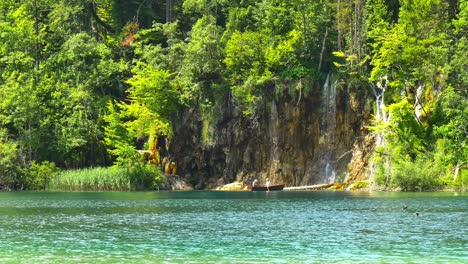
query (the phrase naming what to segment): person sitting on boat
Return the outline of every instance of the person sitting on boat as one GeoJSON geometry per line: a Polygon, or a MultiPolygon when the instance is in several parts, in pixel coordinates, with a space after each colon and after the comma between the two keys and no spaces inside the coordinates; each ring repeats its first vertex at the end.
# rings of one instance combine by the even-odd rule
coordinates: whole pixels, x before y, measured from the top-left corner
{"type": "Polygon", "coordinates": [[[252,186],[255,187],[257,185],[258,181],[256,178],[252,183],[252,186]]]}

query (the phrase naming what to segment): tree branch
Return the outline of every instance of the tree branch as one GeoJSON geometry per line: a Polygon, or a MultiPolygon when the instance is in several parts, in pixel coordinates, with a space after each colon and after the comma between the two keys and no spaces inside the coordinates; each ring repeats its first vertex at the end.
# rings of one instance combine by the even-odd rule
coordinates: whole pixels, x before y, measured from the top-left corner
{"type": "Polygon", "coordinates": [[[115,34],[116,32],[112,27],[100,19],[96,12],[95,4],[91,3],[88,4],[88,9],[90,13],[96,22],[100,25],[108,32],[112,34],[115,34]]]}
{"type": "Polygon", "coordinates": [[[322,45],[320,56],[319,64],[318,69],[320,71],[322,64],[323,56],[326,46],[326,41],[328,34],[328,27],[326,27],[326,29],[323,40],[322,45]]]}

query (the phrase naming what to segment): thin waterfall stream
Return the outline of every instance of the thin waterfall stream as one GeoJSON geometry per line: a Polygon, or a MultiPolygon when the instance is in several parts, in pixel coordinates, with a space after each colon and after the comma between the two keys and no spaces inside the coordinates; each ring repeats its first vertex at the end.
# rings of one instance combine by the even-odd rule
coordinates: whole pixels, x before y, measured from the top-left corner
{"type": "Polygon", "coordinates": [[[336,99],[336,89],[338,80],[333,78],[333,74],[329,73],[326,78],[322,92],[323,111],[321,127],[321,140],[320,140],[324,153],[321,159],[320,164],[323,175],[320,175],[321,183],[328,183],[336,181],[336,169],[334,163],[333,151],[332,150],[336,140],[336,116],[337,112],[336,99]]]}

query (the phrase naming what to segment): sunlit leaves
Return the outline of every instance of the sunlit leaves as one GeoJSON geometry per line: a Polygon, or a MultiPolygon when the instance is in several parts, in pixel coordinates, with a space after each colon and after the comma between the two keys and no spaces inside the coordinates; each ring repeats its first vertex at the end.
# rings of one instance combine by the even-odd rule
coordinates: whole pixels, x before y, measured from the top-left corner
{"type": "Polygon", "coordinates": [[[397,186],[412,190],[429,188],[417,187],[420,182],[437,185],[437,179],[447,173],[444,168],[455,167],[462,163],[466,156],[466,122],[466,113],[461,110],[468,107],[459,103],[462,99],[463,88],[458,88],[460,94],[447,87],[451,82],[458,86],[463,83],[463,68],[466,63],[463,53],[464,45],[462,37],[456,40],[457,46],[450,45],[455,38],[451,38],[448,3],[438,0],[410,1],[400,1],[399,18],[396,24],[385,16],[386,1],[375,0],[373,8],[368,18],[369,37],[372,49],[371,72],[369,81],[376,83],[384,76],[389,78],[389,88],[385,95],[389,120],[385,123],[375,127],[386,139],[386,145],[381,149],[385,153],[377,163],[388,177],[393,177],[397,186]],[[410,165],[412,161],[418,164],[429,164],[432,159],[439,166],[423,177],[425,170],[415,175],[404,175],[411,171],[410,165]],[[450,78],[450,73],[456,78],[450,78]]]}
{"type": "Polygon", "coordinates": [[[126,82],[132,86],[128,91],[131,102],[137,102],[142,104],[149,108],[153,112],[164,115],[169,113],[174,110],[177,102],[177,93],[173,86],[170,85],[171,74],[169,72],[162,70],[158,70],[151,66],[141,63],[132,70],[136,74],[126,82]]]}
{"type": "Polygon", "coordinates": [[[125,166],[130,164],[134,159],[136,153],[136,149],[132,142],[134,138],[130,133],[125,126],[125,112],[122,113],[120,108],[115,103],[109,102],[107,106],[108,114],[104,118],[105,122],[106,120],[104,143],[107,147],[107,151],[116,158],[116,165],[120,165],[125,166]]]}
{"type": "Polygon", "coordinates": [[[234,32],[231,37],[226,46],[226,57],[224,61],[226,65],[233,87],[233,93],[241,102],[247,106],[249,114],[256,112],[252,108],[256,104],[262,93],[262,87],[265,82],[271,79],[272,75],[267,66],[265,55],[266,51],[265,47],[272,45],[268,42],[271,38],[265,34],[254,32],[234,32]]]}
{"type": "Polygon", "coordinates": [[[147,64],[140,63],[133,68],[134,76],[126,82],[131,86],[128,91],[128,95],[129,103],[108,103],[108,115],[104,116],[107,124],[105,128],[105,143],[108,147],[111,154],[117,157],[117,163],[131,162],[134,158],[135,152],[135,146],[132,144],[133,140],[146,136],[153,136],[158,135],[171,136],[172,130],[168,118],[171,113],[175,108],[178,101],[178,95],[174,87],[170,85],[171,74],[163,70],[158,70],[147,64]]]}
{"type": "Polygon", "coordinates": [[[266,70],[265,57],[265,47],[269,46],[269,36],[258,32],[235,32],[227,43],[226,48],[226,57],[224,61],[227,67],[227,69],[232,75],[233,83],[239,83],[244,79],[251,75],[262,76],[266,70]]]}
{"type": "Polygon", "coordinates": [[[134,161],[136,152],[135,147],[132,143],[135,139],[143,137],[153,137],[157,135],[172,136],[172,131],[168,117],[175,108],[178,101],[178,95],[174,87],[170,85],[171,74],[163,70],[158,70],[151,66],[146,64],[141,63],[133,68],[134,76],[126,82],[131,85],[128,91],[129,103],[109,103],[108,108],[109,114],[104,118],[107,124],[105,128],[105,142],[109,149],[110,153],[117,157],[117,163],[121,165],[134,161]]]}

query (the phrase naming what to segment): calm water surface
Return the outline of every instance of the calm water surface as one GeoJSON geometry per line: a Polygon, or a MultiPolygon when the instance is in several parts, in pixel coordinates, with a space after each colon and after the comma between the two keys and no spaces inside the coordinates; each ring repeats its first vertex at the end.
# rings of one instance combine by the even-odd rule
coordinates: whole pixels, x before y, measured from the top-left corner
{"type": "Polygon", "coordinates": [[[325,263],[468,263],[468,193],[399,193],[359,192],[207,192],[185,192],[29,193],[0,193],[0,263],[7,263],[325,263]],[[406,212],[401,209],[405,204],[410,207],[406,212]],[[415,217],[415,211],[421,212],[421,216],[415,217]]]}

